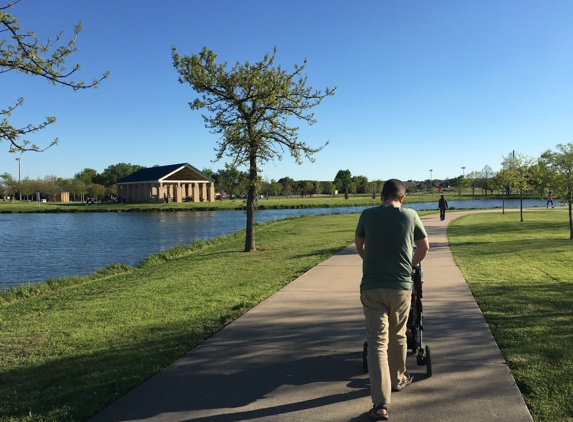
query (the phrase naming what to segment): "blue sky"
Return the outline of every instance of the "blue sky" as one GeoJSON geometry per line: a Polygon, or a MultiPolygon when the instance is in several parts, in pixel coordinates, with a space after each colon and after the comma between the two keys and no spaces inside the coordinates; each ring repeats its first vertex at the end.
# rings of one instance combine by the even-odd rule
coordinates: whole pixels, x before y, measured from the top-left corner
{"type": "Polygon", "coordinates": [[[15,73],[1,74],[2,110],[24,96],[24,107],[15,112],[9,122],[16,124],[38,123],[46,116],[56,116],[57,123],[28,139],[43,146],[57,136],[61,143],[43,153],[8,154],[8,143],[0,143],[0,173],[18,174],[17,157],[21,157],[21,174],[33,178],[54,174],[67,178],[87,167],[101,172],[110,165],[123,162],[148,166],[187,162],[198,168],[224,168],[224,161],[214,162],[217,137],[204,128],[200,112],[191,110],[187,104],[196,97],[190,86],[180,84],[171,59],[172,44],[182,56],[199,52],[205,45],[231,66],[237,61],[259,61],[277,46],[276,63],[289,70],[307,58],[308,85],[320,90],[337,86],[337,92],[313,110],[318,121],[313,127],[300,121],[299,139],[316,148],[330,140],[330,144],[315,156],[316,162],[297,165],[289,155],[263,166],[262,176],[270,180],[288,176],[297,179],[332,180],[340,168],[373,179],[442,179],[481,170],[487,165],[498,171],[503,156],[514,150],[534,158],[561,143],[573,142],[573,4],[570,0],[534,1],[521,0],[375,1],[162,0],[81,1],[73,0],[26,0],[9,10],[25,29],[33,29],[42,41],[63,29],[65,41],[72,35],[74,24],[81,20],[84,28],[77,41],[78,51],[67,60],[68,67],[81,63],[76,80],[92,81],[109,69],[111,73],[98,89],[78,92],[52,85],[40,78],[15,73]]]}

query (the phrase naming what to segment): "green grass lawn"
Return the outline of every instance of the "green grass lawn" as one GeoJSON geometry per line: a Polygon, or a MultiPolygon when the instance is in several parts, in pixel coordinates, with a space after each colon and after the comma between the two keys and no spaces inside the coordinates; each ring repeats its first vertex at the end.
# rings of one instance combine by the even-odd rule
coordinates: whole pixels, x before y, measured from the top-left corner
{"type": "Polygon", "coordinates": [[[480,307],[501,350],[509,365],[534,419],[538,421],[573,421],[573,297],[573,241],[569,240],[568,219],[566,212],[549,209],[524,213],[524,222],[520,223],[517,213],[492,213],[467,216],[452,221],[447,232],[452,253],[480,307]]]}

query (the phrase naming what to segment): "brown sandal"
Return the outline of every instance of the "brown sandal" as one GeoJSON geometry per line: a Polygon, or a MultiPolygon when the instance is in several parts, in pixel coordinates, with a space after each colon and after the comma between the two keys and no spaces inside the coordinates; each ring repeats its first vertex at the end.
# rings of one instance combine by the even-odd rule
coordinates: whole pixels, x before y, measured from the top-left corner
{"type": "Polygon", "coordinates": [[[376,405],[376,403],[371,410],[368,413],[368,415],[372,420],[377,421],[383,420],[387,421],[389,419],[388,414],[387,408],[385,404],[380,404],[376,405]],[[387,413],[383,414],[376,413],[380,410],[385,410],[386,412],[387,413]]]}

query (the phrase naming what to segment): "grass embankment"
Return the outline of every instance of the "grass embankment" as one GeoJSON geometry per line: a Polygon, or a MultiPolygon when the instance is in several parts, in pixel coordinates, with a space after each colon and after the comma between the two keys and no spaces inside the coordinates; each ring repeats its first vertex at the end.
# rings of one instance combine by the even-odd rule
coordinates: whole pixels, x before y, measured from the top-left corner
{"type": "Polygon", "coordinates": [[[559,210],[541,210],[524,213],[524,222],[520,223],[515,213],[478,214],[455,219],[449,226],[448,234],[451,250],[478,303],[503,354],[509,365],[535,421],[573,421],[573,288],[572,268],[573,262],[573,241],[569,240],[568,217],[566,212],[559,210]]]}
{"type": "MultiPolygon", "coordinates": [[[[196,211],[227,210],[241,210],[246,208],[246,199],[240,199],[232,200],[226,199],[222,201],[194,203],[190,202],[180,203],[132,203],[128,204],[108,203],[100,203],[88,206],[83,203],[55,203],[51,202],[41,203],[18,201],[14,203],[6,202],[0,202],[0,213],[45,212],[81,212],[156,211],[179,211],[183,210],[196,211]]],[[[258,209],[330,208],[341,207],[368,206],[381,204],[379,194],[374,199],[368,195],[352,196],[345,200],[344,195],[330,196],[322,195],[316,196],[303,198],[298,196],[286,197],[272,197],[268,199],[259,199],[257,205],[258,209]]],[[[440,194],[415,194],[406,196],[404,204],[408,204],[428,202],[436,202],[436,208],[440,194]]],[[[468,200],[491,199],[490,197],[465,195],[460,196],[451,193],[444,196],[449,200],[468,200]]]]}
{"type": "Polygon", "coordinates": [[[137,268],[115,265],[86,277],[67,278],[0,293],[0,397],[6,401],[0,408],[0,421],[85,421],[124,394],[177,359],[218,330],[314,266],[352,243],[358,214],[296,218],[257,225],[257,243],[260,252],[243,254],[244,231],[209,242],[199,242],[189,247],[181,247],[149,257],[137,268]]]}

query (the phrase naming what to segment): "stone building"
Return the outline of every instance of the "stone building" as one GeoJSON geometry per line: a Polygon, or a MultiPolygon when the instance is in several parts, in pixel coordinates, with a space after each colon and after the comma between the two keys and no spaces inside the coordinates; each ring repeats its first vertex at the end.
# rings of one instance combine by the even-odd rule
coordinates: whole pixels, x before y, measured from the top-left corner
{"type": "Polygon", "coordinates": [[[139,170],[117,182],[117,198],[132,202],[146,203],[153,202],[182,202],[187,201],[194,202],[215,202],[215,191],[214,180],[205,175],[187,163],[153,167],[139,170]]]}

